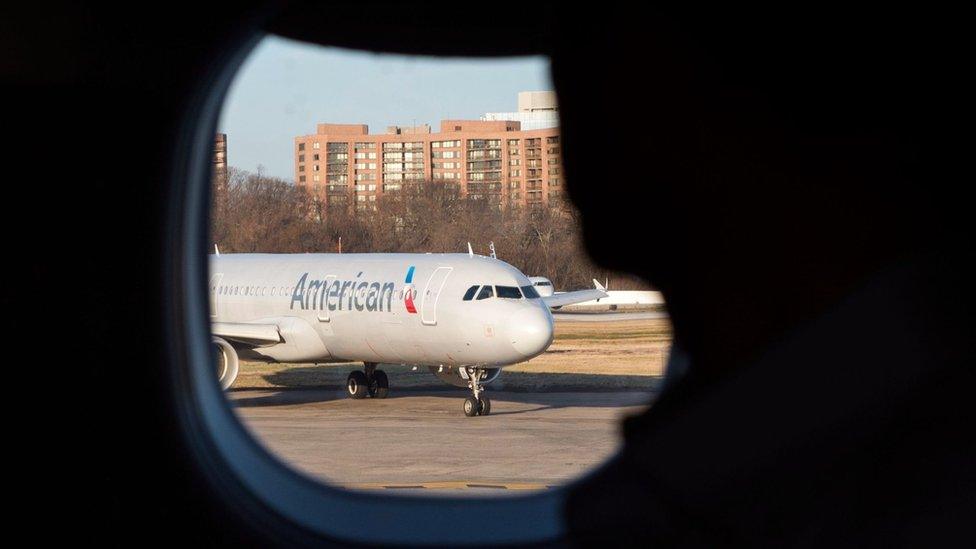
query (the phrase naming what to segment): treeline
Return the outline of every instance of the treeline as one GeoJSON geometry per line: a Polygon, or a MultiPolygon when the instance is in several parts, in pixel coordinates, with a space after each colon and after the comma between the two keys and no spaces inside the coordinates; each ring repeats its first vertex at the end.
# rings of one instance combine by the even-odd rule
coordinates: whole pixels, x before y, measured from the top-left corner
{"type": "Polygon", "coordinates": [[[402,190],[377,198],[375,210],[355,211],[355,206],[330,210],[326,216],[322,204],[308,193],[287,181],[231,168],[226,179],[215,184],[212,223],[213,239],[222,253],[306,253],[339,251],[340,237],[342,252],[466,252],[469,241],[477,254],[489,255],[489,242],[494,242],[497,257],[513,265],[529,276],[547,276],[557,288],[567,290],[592,287],[592,278],[609,279],[610,289],[647,289],[646,285],[635,278],[610,272],[593,264],[583,248],[578,213],[569,205],[539,209],[491,207],[486,200],[460,198],[455,187],[435,182],[406,183],[402,190]]]}

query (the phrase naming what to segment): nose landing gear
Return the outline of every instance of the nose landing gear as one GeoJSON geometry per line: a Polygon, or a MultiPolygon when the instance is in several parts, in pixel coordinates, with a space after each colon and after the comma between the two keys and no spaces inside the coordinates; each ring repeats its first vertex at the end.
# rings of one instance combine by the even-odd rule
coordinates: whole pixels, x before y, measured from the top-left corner
{"type": "Polygon", "coordinates": [[[470,417],[478,415],[486,416],[490,414],[491,406],[491,401],[484,393],[484,389],[481,385],[480,381],[485,376],[485,369],[481,368],[466,367],[462,371],[467,374],[469,388],[472,390],[473,396],[465,398],[462,408],[465,416],[470,417]]]}
{"type": "Polygon", "coordinates": [[[364,363],[364,371],[352,371],[347,378],[347,393],[351,399],[362,399],[367,397],[380,398],[387,398],[389,391],[389,384],[387,374],[382,370],[376,370],[377,363],[364,363]]]}

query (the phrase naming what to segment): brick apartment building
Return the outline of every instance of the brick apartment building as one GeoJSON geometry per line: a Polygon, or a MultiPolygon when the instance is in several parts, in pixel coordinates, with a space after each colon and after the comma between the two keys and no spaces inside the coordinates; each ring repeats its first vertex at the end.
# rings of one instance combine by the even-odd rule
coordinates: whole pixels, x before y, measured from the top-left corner
{"type": "Polygon", "coordinates": [[[314,193],[327,208],[353,207],[361,211],[375,207],[378,197],[400,190],[405,183],[420,181],[436,181],[456,185],[463,196],[488,200],[500,206],[544,206],[561,194],[563,185],[559,129],[551,128],[521,131],[519,121],[443,120],[439,132],[432,133],[429,125],[413,127],[389,127],[384,134],[369,134],[367,125],[357,124],[318,124],[316,134],[295,137],[295,183],[314,193]]]}
{"type": "Polygon", "coordinates": [[[213,154],[213,176],[217,192],[222,192],[226,189],[228,172],[227,171],[227,135],[223,133],[217,133],[215,136],[213,154]]]}

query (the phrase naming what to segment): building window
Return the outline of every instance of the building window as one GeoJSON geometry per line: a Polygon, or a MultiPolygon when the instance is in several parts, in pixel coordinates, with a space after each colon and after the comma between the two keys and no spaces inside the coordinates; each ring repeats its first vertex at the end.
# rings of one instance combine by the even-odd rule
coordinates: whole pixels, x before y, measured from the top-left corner
{"type": "Polygon", "coordinates": [[[298,150],[300,151],[304,151],[305,149],[305,144],[303,143],[299,143],[298,146],[298,150]]]}

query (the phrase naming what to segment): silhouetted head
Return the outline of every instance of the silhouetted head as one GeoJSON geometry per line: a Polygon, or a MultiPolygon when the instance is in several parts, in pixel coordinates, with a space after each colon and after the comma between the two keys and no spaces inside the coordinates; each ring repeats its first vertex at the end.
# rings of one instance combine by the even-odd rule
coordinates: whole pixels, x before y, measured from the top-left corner
{"type": "Polygon", "coordinates": [[[960,72],[944,54],[950,46],[906,39],[906,24],[923,25],[915,13],[775,13],[753,13],[736,6],[718,10],[640,14],[621,9],[595,13],[577,28],[562,28],[564,38],[554,55],[554,71],[563,119],[566,176],[570,194],[581,210],[588,250],[603,265],[640,274],[665,292],[680,341],[701,355],[712,352],[727,358],[750,353],[783,330],[822,311],[873,272],[941,238],[947,217],[935,213],[947,203],[940,154],[948,156],[933,128],[946,122],[957,90],[948,82],[960,72]]]}

